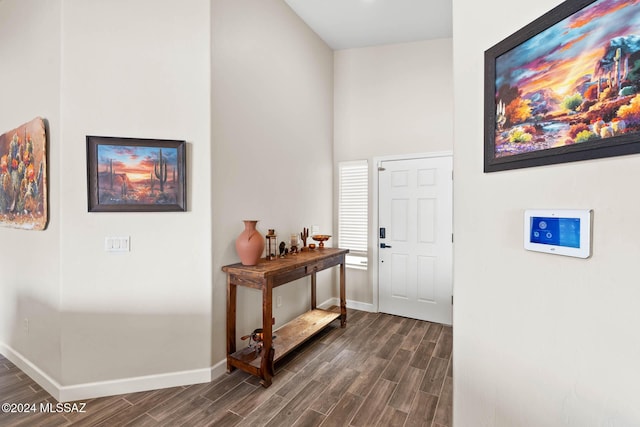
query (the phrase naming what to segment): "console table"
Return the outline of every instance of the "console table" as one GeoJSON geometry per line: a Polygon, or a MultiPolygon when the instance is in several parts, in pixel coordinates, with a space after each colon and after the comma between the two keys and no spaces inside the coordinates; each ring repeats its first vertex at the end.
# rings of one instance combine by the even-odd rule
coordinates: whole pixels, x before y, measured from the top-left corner
{"type": "Polygon", "coordinates": [[[270,386],[274,373],[273,364],[291,351],[327,326],[335,319],[340,318],[342,328],[346,326],[345,256],[349,251],[345,249],[331,248],[319,248],[268,261],[261,259],[256,266],[245,266],[239,263],[221,267],[227,274],[227,372],[237,368],[261,378],[261,384],[265,387],[270,386]],[[263,334],[262,351],[257,351],[255,347],[247,347],[236,352],[236,309],[237,285],[262,290],[262,324],[263,334]],[[276,332],[276,341],[272,340],[273,331],[272,304],[272,289],[305,276],[311,276],[311,299],[310,310],[279,328],[276,332]],[[316,307],[316,272],[338,265],[340,266],[340,311],[323,310],[316,307]]]}

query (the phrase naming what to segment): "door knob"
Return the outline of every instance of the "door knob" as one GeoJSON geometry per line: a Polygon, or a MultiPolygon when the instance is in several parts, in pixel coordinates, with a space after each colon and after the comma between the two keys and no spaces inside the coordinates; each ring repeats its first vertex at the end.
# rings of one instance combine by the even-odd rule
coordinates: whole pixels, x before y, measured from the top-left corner
{"type": "Polygon", "coordinates": [[[387,245],[384,243],[380,243],[380,248],[391,248],[392,246],[387,245]]]}

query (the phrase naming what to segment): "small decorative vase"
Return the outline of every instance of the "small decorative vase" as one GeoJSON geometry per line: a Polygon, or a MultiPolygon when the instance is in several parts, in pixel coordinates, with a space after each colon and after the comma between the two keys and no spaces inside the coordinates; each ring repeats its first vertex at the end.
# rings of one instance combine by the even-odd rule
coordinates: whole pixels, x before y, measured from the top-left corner
{"type": "Polygon", "coordinates": [[[235,243],[237,252],[243,265],[249,266],[256,265],[262,254],[264,249],[264,238],[256,229],[257,220],[244,220],[245,228],[243,232],[238,237],[235,243]]]}

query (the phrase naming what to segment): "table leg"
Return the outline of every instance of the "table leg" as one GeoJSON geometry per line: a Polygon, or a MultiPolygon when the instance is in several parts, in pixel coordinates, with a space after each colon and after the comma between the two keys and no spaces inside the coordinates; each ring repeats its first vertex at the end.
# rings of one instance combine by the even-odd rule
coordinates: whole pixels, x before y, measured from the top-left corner
{"type": "Polygon", "coordinates": [[[317,308],[316,285],[316,272],[314,271],[311,275],[311,309],[313,310],[317,308]]]}
{"type": "MultiPolygon", "coordinates": [[[[227,281],[227,354],[228,356],[232,354],[236,351],[236,310],[237,286],[232,283],[228,274],[227,281]]],[[[234,369],[231,365],[229,357],[227,357],[227,372],[231,372],[234,369]]]]}
{"type": "Polygon", "coordinates": [[[272,382],[272,378],[274,374],[273,367],[273,362],[275,353],[272,340],[273,330],[272,305],[272,281],[269,279],[263,291],[263,344],[261,364],[261,383],[265,388],[270,386],[272,382]]]}
{"type": "Polygon", "coordinates": [[[345,266],[344,262],[340,264],[340,304],[341,322],[341,326],[343,329],[346,325],[347,318],[346,303],[346,290],[345,286],[346,276],[345,266]]]}

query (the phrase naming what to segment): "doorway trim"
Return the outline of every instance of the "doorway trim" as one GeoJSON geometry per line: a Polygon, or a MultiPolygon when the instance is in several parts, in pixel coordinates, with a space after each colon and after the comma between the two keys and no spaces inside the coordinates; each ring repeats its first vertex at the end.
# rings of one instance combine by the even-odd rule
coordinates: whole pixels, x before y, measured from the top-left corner
{"type": "MultiPolygon", "coordinates": [[[[378,261],[379,257],[378,232],[379,222],[379,186],[378,169],[381,163],[385,161],[411,160],[424,158],[453,157],[453,151],[441,151],[437,152],[406,154],[383,156],[373,157],[372,162],[372,211],[370,227],[371,245],[372,251],[369,265],[375,264],[375,268],[371,269],[373,305],[375,312],[379,312],[379,265],[378,261]]],[[[453,291],[453,283],[452,285],[452,293],[453,291]]]]}

